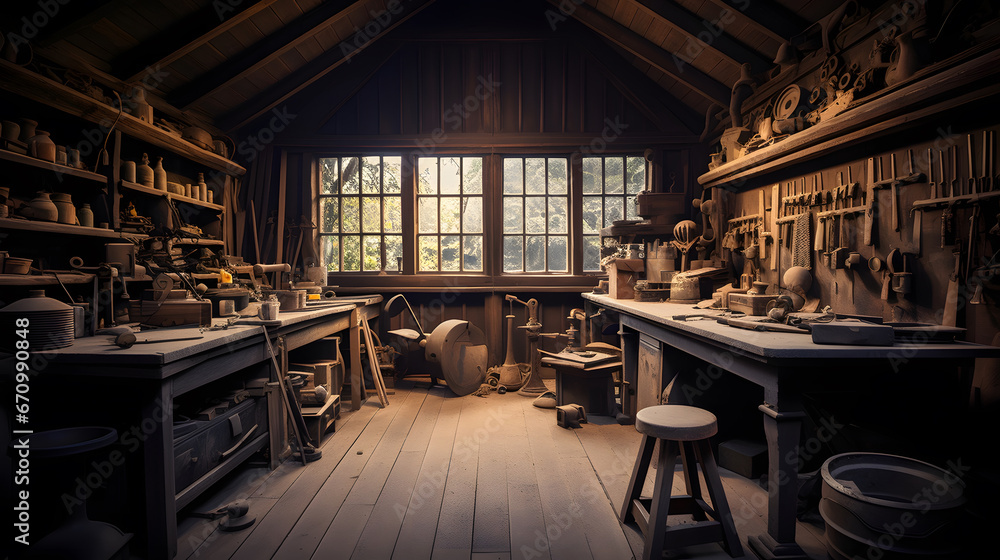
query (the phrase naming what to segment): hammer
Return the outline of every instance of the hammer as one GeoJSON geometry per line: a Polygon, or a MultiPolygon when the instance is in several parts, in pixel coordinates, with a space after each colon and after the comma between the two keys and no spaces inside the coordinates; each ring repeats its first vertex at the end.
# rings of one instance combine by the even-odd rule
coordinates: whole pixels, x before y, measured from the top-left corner
{"type": "Polygon", "coordinates": [[[166,339],[151,339],[137,340],[137,337],[132,332],[126,332],[117,335],[114,340],[114,343],[121,348],[125,349],[129,348],[138,343],[148,343],[171,342],[180,341],[199,340],[203,338],[203,336],[166,339]]]}

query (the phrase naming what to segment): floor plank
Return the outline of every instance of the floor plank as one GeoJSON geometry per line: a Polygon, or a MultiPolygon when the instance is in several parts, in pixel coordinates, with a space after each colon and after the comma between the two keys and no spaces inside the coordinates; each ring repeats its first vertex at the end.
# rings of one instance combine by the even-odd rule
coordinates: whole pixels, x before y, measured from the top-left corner
{"type": "Polygon", "coordinates": [[[403,513],[413,491],[420,467],[426,454],[429,441],[441,407],[443,399],[437,395],[427,395],[401,448],[376,502],[371,515],[353,551],[352,558],[361,560],[369,558],[390,558],[403,521],[403,513]]]}
{"type": "MultiPolygon", "coordinates": [[[[325,454],[320,460],[303,467],[295,467],[302,472],[281,496],[273,514],[265,517],[233,557],[238,560],[278,556],[279,547],[288,539],[288,546],[298,551],[309,551],[325,532],[334,515],[304,515],[309,508],[319,508],[329,512],[324,495],[324,489],[330,489],[332,485],[327,484],[330,475],[342,466],[345,460],[355,457],[356,448],[372,448],[401,407],[397,406],[380,409],[377,404],[369,401],[357,413],[367,409],[376,411],[368,422],[357,431],[358,426],[352,427],[354,417],[343,430],[334,433],[334,440],[321,447],[325,454]],[[327,447],[338,451],[327,456],[327,447]]],[[[303,558],[292,552],[281,552],[295,558],[303,558]]],[[[286,460],[283,466],[289,465],[293,460],[286,460]]],[[[334,488],[335,493],[341,488],[334,488]]]]}
{"type": "MultiPolygon", "coordinates": [[[[454,447],[461,411],[468,399],[454,397],[448,392],[441,405],[426,452],[405,510],[399,513],[403,516],[401,528],[391,557],[399,560],[422,560],[431,558],[439,516],[441,509],[447,475],[451,459],[451,451],[454,447]]],[[[439,387],[437,391],[448,391],[439,387]]]]}
{"type": "MultiPolygon", "coordinates": [[[[179,519],[179,558],[274,558],[439,560],[626,559],[642,554],[642,536],[634,526],[622,526],[617,519],[639,443],[639,435],[631,425],[619,426],[613,418],[594,416],[578,430],[557,427],[554,410],[535,408],[531,399],[516,394],[456,397],[445,388],[404,381],[397,383],[392,404],[383,409],[371,401],[338,423],[338,429],[323,444],[323,459],[304,467],[290,458],[271,473],[259,468],[240,473],[200,501],[198,510],[209,510],[241,498],[248,499],[258,522],[246,531],[226,534],[215,529],[219,521],[179,519]]],[[[767,493],[756,483],[722,469],[723,483],[741,540],[765,530],[767,493]]],[[[821,527],[799,523],[798,542],[814,560],[825,559],[821,527]]],[[[670,558],[721,560],[730,558],[717,543],[671,551],[670,558]]],[[[674,476],[673,491],[684,493],[683,477],[674,476]]]]}

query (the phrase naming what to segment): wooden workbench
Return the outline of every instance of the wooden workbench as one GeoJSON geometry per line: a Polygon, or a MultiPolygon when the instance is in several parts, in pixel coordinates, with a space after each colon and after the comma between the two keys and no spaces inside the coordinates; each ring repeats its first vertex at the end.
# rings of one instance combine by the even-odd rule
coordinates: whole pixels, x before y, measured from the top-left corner
{"type": "Polygon", "coordinates": [[[646,385],[652,395],[637,395],[638,405],[655,403],[660,391],[672,378],[674,382],[667,402],[689,405],[687,395],[694,386],[702,390],[725,371],[745,379],[764,388],[764,401],[760,406],[768,448],[768,480],[767,533],[748,537],[749,546],[759,558],[808,559],[795,540],[800,433],[805,415],[802,401],[803,393],[818,387],[862,390],[871,380],[891,376],[900,383],[929,383],[926,391],[946,409],[950,397],[953,410],[964,406],[969,394],[945,389],[956,376],[964,380],[951,384],[961,386],[970,381],[975,358],[1000,357],[1000,348],[962,342],[908,343],[889,346],[815,345],[808,334],[764,332],[732,327],[713,320],[677,320],[674,316],[706,312],[689,305],[639,302],[611,298],[605,295],[583,294],[589,305],[618,313],[623,349],[623,374],[633,387],[644,387],[641,379],[637,381],[639,359],[662,359],[662,376],[653,387],[646,385]],[[654,352],[643,355],[639,347],[654,344],[654,352]]]}
{"type": "MultiPolygon", "coordinates": [[[[122,434],[130,432],[143,443],[134,456],[126,456],[125,465],[130,478],[140,476],[144,500],[133,495],[129,507],[133,514],[144,514],[145,520],[135,528],[145,527],[146,558],[172,559],[177,549],[177,510],[257,451],[274,444],[273,430],[259,430],[231,458],[187,488],[175,489],[173,433],[174,401],[180,395],[253,367],[265,375],[273,371],[261,321],[244,318],[224,329],[205,331],[201,340],[137,344],[125,350],[116,346],[109,335],[77,339],[72,346],[42,354],[39,371],[32,381],[32,393],[46,404],[38,407],[37,430],[100,422],[115,426],[122,434]]],[[[376,295],[326,301],[300,311],[280,313],[277,321],[266,322],[266,331],[275,350],[286,352],[345,330],[355,333],[361,321],[379,316],[381,297],[376,295]]],[[[199,336],[198,328],[175,328],[146,331],[137,335],[139,340],[199,336]]],[[[357,336],[351,336],[352,378],[355,366],[360,385],[360,346],[357,336]]],[[[270,414],[271,420],[284,422],[284,415],[270,414]]],[[[215,325],[226,323],[216,318],[215,325]]]]}

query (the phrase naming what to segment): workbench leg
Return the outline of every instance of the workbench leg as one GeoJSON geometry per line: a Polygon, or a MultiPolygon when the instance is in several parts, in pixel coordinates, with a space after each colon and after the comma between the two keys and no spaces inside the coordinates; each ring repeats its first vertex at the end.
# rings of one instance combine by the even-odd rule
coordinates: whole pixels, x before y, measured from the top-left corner
{"type": "Polygon", "coordinates": [[[762,560],[780,559],[787,560],[809,560],[809,556],[798,546],[795,540],[798,482],[798,455],[795,451],[798,445],[804,413],[800,411],[779,412],[772,405],[765,404],[758,406],[763,414],[764,429],[768,446],[768,488],[767,533],[748,537],[747,542],[752,551],[762,560]]]}
{"type": "Polygon", "coordinates": [[[619,331],[621,339],[622,357],[622,374],[623,378],[622,391],[620,395],[622,417],[628,418],[630,423],[634,423],[637,381],[639,342],[639,336],[636,331],[628,330],[619,325],[619,331]]]}
{"type": "Polygon", "coordinates": [[[143,407],[140,422],[136,427],[144,437],[144,447],[147,544],[147,557],[154,560],[173,558],[177,550],[177,534],[173,445],[173,395],[172,386],[169,381],[164,381],[158,387],[151,402],[146,403],[143,407]]]}
{"type": "Polygon", "coordinates": [[[351,382],[352,410],[359,410],[361,405],[367,398],[364,382],[361,358],[361,316],[358,309],[354,309],[351,313],[351,326],[349,330],[349,341],[351,360],[351,370],[350,368],[351,382]]]}

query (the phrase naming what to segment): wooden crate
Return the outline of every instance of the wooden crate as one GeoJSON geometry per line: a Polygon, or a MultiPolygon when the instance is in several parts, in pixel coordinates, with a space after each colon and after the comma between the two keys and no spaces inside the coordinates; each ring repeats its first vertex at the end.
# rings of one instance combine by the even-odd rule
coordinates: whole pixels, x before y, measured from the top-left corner
{"type": "Polygon", "coordinates": [[[303,406],[301,410],[310,437],[315,444],[319,445],[324,435],[328,432],[334,432],[336,427],[336,421],[340,414],[340,395],[331,395],[323,406],[303,406]]]}

